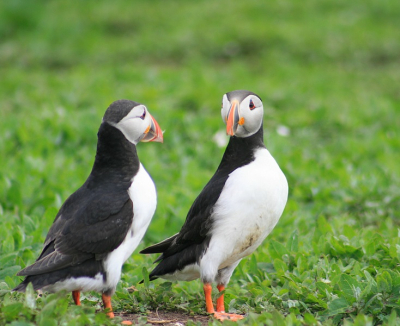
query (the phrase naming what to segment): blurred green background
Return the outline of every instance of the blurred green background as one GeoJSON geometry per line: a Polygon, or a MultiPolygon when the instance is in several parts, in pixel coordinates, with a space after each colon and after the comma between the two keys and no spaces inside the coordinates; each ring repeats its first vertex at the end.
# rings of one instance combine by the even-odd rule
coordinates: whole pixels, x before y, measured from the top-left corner
{"type": "MultiPolygon", "coordinates": [[[[14,273],[36,258],[49,227],[61,203],[86,180],[94,160],[97,130],[104,112],[112,101],[124,98],[144,103],[165,131],[164,144],[139,144],[138,149],[140,159],[156,183],[159,203],[152,223],[139,249],[173,234],[179,230],[193,201],[217,168],[224,150],[215,140],[215,134],[225,131],[220,115],[222,94],[235,89],[249,89],[262,97],[265,109],[264,124],[266,144],[288,178],[290,189],[289,201],[283,216],[269,239],[285,244],[294,230],[298,232],[299,250],[308,258],[310,270],[320,255],[333,259],[342,259],[331,252],[332,239],[342,236],[363,252],[363,257],[356,257],[363,267],[371,266],[371,259],[380,260],[375,251],[367,251],[364,246],[378,233],[383,245],[398,239],[400,196],[399,180],[400,142],[400,2],[392,0],[255,1],[90,1],[1,1],[0,7],[0,279],[5,290],[19,282],[14,273]],[[318,243],[320,235],[326,243],[318,243]]],[[[143,265],[150,267],[151,258],[141,256],[136,252],[125,269],[127,282],[139,281],[143,265]]],[[[254,254],[257,262],[271,262],[269,240],[254,254]]],[[[247,272],[240,266],[231,281],[239,287],[247,272]]],[[[282,304],[285,298],[272,306],[284,315],[291,310],[282,304]]],[[[390,260],[383,268],[396,268],[396,253],[390,260]]],[[[375,322],[378,314],[364,310],[375,322]]],[[[321,309],[311,309],[310,313],[316,315],[321,309]]],[[[259,312],[255,307],[250,304],[248,310],[259,312]]]]}

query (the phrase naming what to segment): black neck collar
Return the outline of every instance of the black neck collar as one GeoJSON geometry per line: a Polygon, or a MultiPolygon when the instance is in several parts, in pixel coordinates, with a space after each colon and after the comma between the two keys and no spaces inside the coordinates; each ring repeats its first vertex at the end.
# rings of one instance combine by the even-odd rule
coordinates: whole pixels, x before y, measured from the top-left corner
{"type": "Polygon", "coordinates": [[[140,164],[136,149],[136,146],[127,140],[120,130],[112,126],[106,122],[103,122],[98,132],[98,137],[97,150],[94,165],[90,177],[97,180],[100,179],[104,182],[128,182],[130,183],[134,175],[138,172],[140,164]]]}
{"type": "Polygon", "coordinates": [[[228,173],[240,167],[248,164],[254,160],[254,153],[257,148],[265,147],[263,140],[263,124],[260,128],[256,133],[251,136],[243,138],[231,136],[218,170],[223,170],[228,173]]]}

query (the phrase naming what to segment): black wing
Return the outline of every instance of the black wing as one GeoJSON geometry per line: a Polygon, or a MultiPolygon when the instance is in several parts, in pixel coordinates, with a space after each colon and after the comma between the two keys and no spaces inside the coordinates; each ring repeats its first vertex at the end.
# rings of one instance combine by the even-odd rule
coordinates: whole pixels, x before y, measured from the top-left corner
{"type": "Polygon", "coordinates": [[[227,175],[222,175],[218,171],[211,179],[203,189],[192,205],[189,211],[185,222],[175,239],[173,245],[163,252],[163,258],[170,256],[181,251],[187,247],[194,245],[199,245],[205,241],[212,227],[212,214],[215,204],[219,198],[225,184],[225,183],[229,176],[227,175]]]}
{"type": "Polygon", "coordinates": [[[181,270],[186,266],[195,263],[204,253],[208,246],[210,238],[209,232],[212,226],[212,214],[213,208],[221,193],[228,176],[224,177],[218,171],[205,187],[192,205],[189,211],[185,222],[179,233],[159,243],[141,251],[141,253],[162,253],[155,262],[160,262],[149,275],[151,281],[162,275],[172,273],[177,270],[181,270]]]}
{"type": "Polygon", "coordinates": [[[50,229],[45,241],[43,250],[37,261],[21,271],[16,275],[35,275],[54,271],[69,266],[77,265],[88,259],[95,257],[99,259],[119,246],[125,238],[133,219],[133,206],[127,191],[123,189],[113,191],[104,187],[98,187],[89,190],[86,182],[82,187],[69,197],[63,205],[57,215],[53,224],[50,229]]]}
{"type": "Polygon", "coordinates": [[[229,173],[222,169],[218,169],[214,175],[201,192],[192,205],[189,211],[185,222],[179,233],[157,244],[147,248],[141,251],[142,254],[153,253],[163,253],[155,262],[162,261],[150,274],[150,279],[155,279],[155,276],[171,273],[175,270],[184,268],[184,266],[194,263],[204,252],[208,246],[210,229],[212,228],[212,214],[213,208],[221,193],[226,181],[229,177],[229,173]]]}

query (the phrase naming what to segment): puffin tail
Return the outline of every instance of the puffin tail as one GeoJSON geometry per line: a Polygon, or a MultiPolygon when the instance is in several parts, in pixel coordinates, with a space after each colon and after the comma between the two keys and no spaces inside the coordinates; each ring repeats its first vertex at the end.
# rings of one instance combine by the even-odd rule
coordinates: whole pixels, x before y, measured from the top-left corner
{"type": "Polygon", "coordinates": [[[10,291],[15,292],[25,292],[27,287],[29,283],[32,283],[33,287],[35,291],[40,289],[41,288],[37,278],[33,276],[27,276],[22,282],[13,289],[10,291]]]}
{"type": "Polygon", "coordinates": [[[27,284],[25,280],[22,282],[17,286],[13,289],[11,290],[14,292],[25,292],[26,290],[26,286],[27,288],[28,282],[27,284]]]}
{"type": "Polygon", "coordinates": [[[177,237],[178,233],[171,237],[166,239],[161,242],[148,247],[139,252],[142,254],[147,254],[162,253],[169,248],[175,239],[177,237]]]}
{"type": "MultiPolygon", "coordinates": [[[[152,281],[158,279],[158,277],[153,275],[154,276],[150,275],[149,276],[149,281],[152,281]]],[[[142,279],[139,283],[139,284],[143,284],[144,283],[144,279],[142,279]]]]}

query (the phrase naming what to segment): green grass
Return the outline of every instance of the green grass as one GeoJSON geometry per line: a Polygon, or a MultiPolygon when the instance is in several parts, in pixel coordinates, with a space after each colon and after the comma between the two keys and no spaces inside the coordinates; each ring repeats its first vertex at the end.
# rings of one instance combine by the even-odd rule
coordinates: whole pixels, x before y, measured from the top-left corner
{"type": "Polygon", "coordinates": [[[170,283],[158,280],[148,285],[137,285],[143,277],[143,267],[150,271],[153,258],[139,255],[139,250],[178,231],[192,202],[215,171],[224,150],[215,143],[213,136],[224,128],[220,115],[220,101],[225,92],[236,89],[248,89],[262,96],[265,109],[265,142],[288,178],[290,189],[289,201],[280,222],[260,248],[237,268],[226,291],[226,301],[231,311],[250,314],[241,324],[296,325],[393,325],[400,324],[400,240],[399,235],[400,187],[400,43],[398,37],[399,2],[394,0],[372,1],[231,1],[89,1],[82,2],[56,1],[50,2],[0,1],[0,324],[27,325],[49,325],[114,324],[95,311],[101,307],[98,293],[86,293],[82,307],[74,307],[69,294],[45,295],[37,300],[31,289],[26,296],[8,292],[20,281],[15,272],[35,261],[47,232],[62,202],[83,183],[91,169],[96,147],[96,133],[105,109],[115,99],[126,98],[145,103],[166,133],[164,144],[139,144],[138,151],[141,160],[155,181],[158,192],[158,208],[144,240],[126,264],[113,303],[115,310],[142,313],[156,308],[181,311],[188,314],[205,313],[200,282],[170,283]],[[280,126],[287,126],[291,133],[285,137],[276,132],[280,126]],[[133,285],[139,290],[130,292],[126,289],[133,285]]]}

